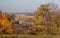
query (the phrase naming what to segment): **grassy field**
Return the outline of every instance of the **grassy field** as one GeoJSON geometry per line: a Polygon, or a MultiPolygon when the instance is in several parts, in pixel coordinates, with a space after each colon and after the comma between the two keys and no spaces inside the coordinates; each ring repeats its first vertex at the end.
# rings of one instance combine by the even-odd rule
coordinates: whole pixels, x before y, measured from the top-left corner
{"type": "Polygon", "coordinates": [[[0,38],[60,38],[60,36],[56,36],[48,35],[29,35],[17,34],[12,35],[2,34],[1,36],[0,34],[0,38]]]}

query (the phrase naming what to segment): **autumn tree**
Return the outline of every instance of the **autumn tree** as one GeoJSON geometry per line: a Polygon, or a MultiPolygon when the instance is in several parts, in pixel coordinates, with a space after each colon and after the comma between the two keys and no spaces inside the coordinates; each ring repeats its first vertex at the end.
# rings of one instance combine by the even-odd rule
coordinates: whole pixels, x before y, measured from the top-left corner
{"type": "Polygon", "coordinates": [[[0,15],[2,15],[1,18],[2,16],[2,20],[0,17],[1,22],[0,20],[0,23],[1,28],[0,29],[1,33],[13,33],[12,23],[9,19],[9,17],[7,13],[6,12],[4,13],[0,13],[0,15]]]}
{"type": "Polygon", "coordinates": [[[43,33],[49,34],[53,34],[55,31],[55,34],[57,30],[57,26],[56,21],[58,20],[54,21],[51,20],[55,20],[53,13],[53,12],[54,10],[55,11],[57,7],[55,6],[53,5],[55,4],[41,4],[41,5],[37,10],[37,12],[36,10],[34,14],[35,18],[35,19],[33,27],[32,26],[33,33],[38,34],[42,34],[40,33],[45,34],[43,33]],[[55,24],[52,24],[53,23],[55,24]],[[52,10],[53,10],[53,11],[52,11],[52,10]]]}
{"type": "Polygon", "coordinates": [[[33,27],[33,31],[37,34],[41,34],[39,33],[43,32],[44,28],[43,24],[44,25],[43,21],[44,22],[42,18],[43,16],[44,18],[44,13],[43,15],[44,11],[46,14],[47,12],[49,9],[48,10],[49,5],[47,4],[43,5],[41,5],[34,14],[35,18],[34,24],[33,27]]]}
{"type": "Polygon", "coordinates": [[[2,33],[1,29],[2,27],[1,22],[3,18],[1,9],[0,12],[0,33],[2,33]]]}

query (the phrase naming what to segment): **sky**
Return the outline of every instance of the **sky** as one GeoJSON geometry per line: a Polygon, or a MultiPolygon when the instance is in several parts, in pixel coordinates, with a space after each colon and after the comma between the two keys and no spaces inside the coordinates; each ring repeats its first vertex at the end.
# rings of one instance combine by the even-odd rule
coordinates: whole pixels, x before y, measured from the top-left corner
{"type": "Polygon", "coordinates": [[[34,12],[41,4],[50,3],[55,3],[59,5],[60,4],[60,0],[0,0],[0,10],[2,10],[2,12],[34,12]]]}

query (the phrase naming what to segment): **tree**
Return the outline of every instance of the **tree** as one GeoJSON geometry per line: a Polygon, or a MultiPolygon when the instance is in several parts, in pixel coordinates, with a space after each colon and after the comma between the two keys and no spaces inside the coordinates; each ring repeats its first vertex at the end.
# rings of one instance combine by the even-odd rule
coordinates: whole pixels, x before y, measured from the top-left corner
{"type": "Polygon", "coordinates": [[[34,16],[35,16],[35,21],[34,21],[34,25],[33,25],[32,29],[35,34],[41,34],[43,32],[44,33],[45,32],[46,34],[54,34],[53,32],[55,32],[56,33],[57,30],[57,25],[55,24],[57,20],[52,22],[52,20],[55,20],[55,18],[53,14],[54,12],[53,11],[55,11],[55,10],[57,7],[54,7],[55,5],[54,4],[43,4],[37,9],[37,11],[35,11],[34,16]],[[54,24],[52,24],[53,22],[54,24]],[[52,10],[54,10],[52,11],[52,10]],[[53,17],[54,17],[54,18],[53,17]],[[52,28],[52,29],[51,29],[52,28]],[[37,33],[36,33],[37,32],[37,33]]]}
{"type": "Polygon", "coordinates": [[[0,33],[13,33],[12,22],[9,20],[8,15],[5,11],[4,15],[3,13],[1,13],[2,17],[2,19],[0,19],[1,20],[0,23],[1,28],[0,29],[0,33]]]}
{"type": "Polygon", "coordinates": [[[37,34],[39,34],[44,31],[44,27],[43,24],[44,26],[44,22],[42,18],[43,16],[44,18],[44,13],[43,15],[44,12],[47,13],[49,9],[48,10],[49,5],[47,4],[43,5],[41,5],[34,14],[35,18],[34,24],[32,30],[33,28],[33,31],[37,34]]]}

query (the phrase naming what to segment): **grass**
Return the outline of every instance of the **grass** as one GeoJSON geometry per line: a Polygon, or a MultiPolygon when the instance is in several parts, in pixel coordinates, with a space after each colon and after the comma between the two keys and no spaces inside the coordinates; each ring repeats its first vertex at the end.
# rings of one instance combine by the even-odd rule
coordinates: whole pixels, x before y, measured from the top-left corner
{"type": "Polygon", "coordinates": [[[26,35],[20,34],[16,34],[10,35],[12,34],[8,35],[10,34],[2,34],[1,36],[0,34],[0,38],[60,38],[60,36],[56,36],[48,35],[26,35]]]}

